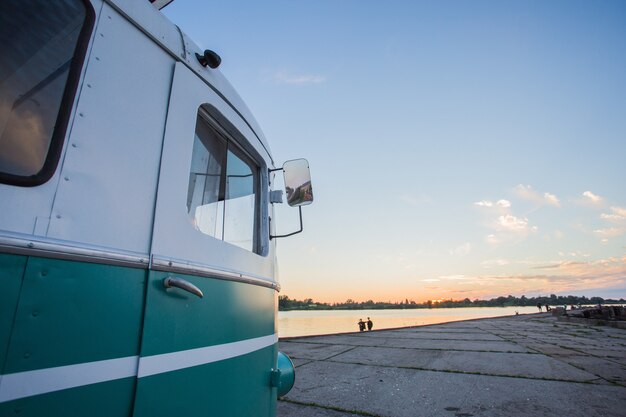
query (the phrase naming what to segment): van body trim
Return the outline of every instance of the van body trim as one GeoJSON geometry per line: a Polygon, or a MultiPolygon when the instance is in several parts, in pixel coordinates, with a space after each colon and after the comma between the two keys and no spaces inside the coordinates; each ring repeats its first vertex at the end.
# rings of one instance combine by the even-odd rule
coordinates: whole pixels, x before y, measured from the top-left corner
{"type": "Polygon", "coordinates": [[[33,239],[34,236],[25,236],[16,234],[13,236],[0,236],[0,253],[8,253],[12,254],[78,261],[112,265],[117,266],[124,266],[147,269],[149,265],[149,255],[145,254],[130,252],[109,250],[88,245],[78,246],[72,242],[66,242],[49,239],[45,240],[37,239],[33,239]]]}
{"type": "Polygon", "coordinates": [[[5,253],[29,256],[38,256],[48,258],[121,266],[193,275],[256,285],[271,288],[280,292],[280,285],[276,282],[252,275],[171,259],[161,256],[152,256],[151,263],[149,254],[144,254],[129,252],[113,251],[95,247],[85,246],[77,246],[71,243],[48,240],[40,240],[15,234],[14,236],[0,236],[0,253],[5,253]]]}
{"type": "Polygon", "coordinates": [[[153,255],[150,269],[161,271],[201,276],[256,285],[271,288],[280,292],[280,285],[276,282],[247,274],[200,265],[153,255]]]}

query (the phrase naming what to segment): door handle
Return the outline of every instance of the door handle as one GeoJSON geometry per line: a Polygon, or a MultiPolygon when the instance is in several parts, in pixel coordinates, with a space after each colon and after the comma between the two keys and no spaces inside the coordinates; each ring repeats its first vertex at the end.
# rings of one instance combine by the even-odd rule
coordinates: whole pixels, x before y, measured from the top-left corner
{"type": "Polygon", "coordinates": [[[170,288],[175,287],[191,293],[199,297],[199,298],[203,298],[203,294],[201,290],[197,287],[189,282],[181,278],[173,277],[168,277],[163,280],[163,284],[165,288],[170,288]]]}

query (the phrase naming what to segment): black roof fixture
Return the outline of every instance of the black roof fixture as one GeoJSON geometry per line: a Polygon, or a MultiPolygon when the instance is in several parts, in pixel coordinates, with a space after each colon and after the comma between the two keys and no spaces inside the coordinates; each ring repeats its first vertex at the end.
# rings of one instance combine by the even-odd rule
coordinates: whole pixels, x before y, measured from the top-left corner
{"type": "Polygon", "coordinates": [[[196,57],[201,65],[205,67],[208,66],[213,69],[217,68],[221,63],[221,58],[218,54],[213,51],[209,50],[205,50],[203,55],[196,53],[196,57]]]}

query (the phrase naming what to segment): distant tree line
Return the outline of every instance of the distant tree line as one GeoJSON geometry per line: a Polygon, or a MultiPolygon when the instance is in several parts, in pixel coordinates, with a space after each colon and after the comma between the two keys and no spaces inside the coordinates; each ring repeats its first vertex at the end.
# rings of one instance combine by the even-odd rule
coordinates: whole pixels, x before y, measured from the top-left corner
{"type": "Polygon", "coordinates": [[[571,305],[622,304],[626,302],[622,297],[618,300],[595,297],[588,298],[584,296],[559,296],[552,294],[548,296],[528,297],[524,296],[518,297],[510,295],[506,297],[502,296],[488,300],[471,300],[467,298],[460,300],[430,300],[420,303],[408,299],[398,302],[375,302],[371,300],[360,302],[351,299],[338,303],[325,303],[317,302],[310,298],[302,300],[291,299],[286,295],[279,296],[279,311],[298,310],[351,310],[374,309],[410,309],[433,308],[480,307],[535,306],[539,303],[543,306],[548,305],[552,306],[571,305]]]}

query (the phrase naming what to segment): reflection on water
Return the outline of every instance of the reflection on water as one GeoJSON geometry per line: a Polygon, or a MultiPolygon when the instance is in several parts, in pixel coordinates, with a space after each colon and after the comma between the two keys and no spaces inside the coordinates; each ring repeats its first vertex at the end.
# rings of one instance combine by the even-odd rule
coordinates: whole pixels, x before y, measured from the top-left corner
{"type": "Polygon", "coordinates": [[[466,308],[413,309],[409,310],[348,310],[312,311],[286,311],[278,313],[278,329],[280,337],[288,337],[353,332],[358,331],[357,323],[359,319],[367,320],[369,316],[375,324],[373,330],[450,322],[477,318],[496,317],[514,315],[517,311],[521,314],[538,313],[537,307],[471,307],[466,308]]]}

